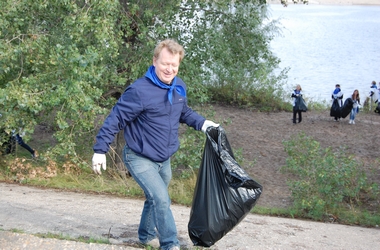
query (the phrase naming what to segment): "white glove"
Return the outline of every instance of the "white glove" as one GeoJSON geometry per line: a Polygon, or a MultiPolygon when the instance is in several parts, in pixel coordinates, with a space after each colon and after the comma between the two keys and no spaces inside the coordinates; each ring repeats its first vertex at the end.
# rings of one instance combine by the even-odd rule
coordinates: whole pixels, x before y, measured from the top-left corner
{"type": "Polygon", "coordinates": [[[94,153],[92,160],[92,165],[93,171],[97,174],[101,174],[101,168],[103,168],[103,170],[106,170],[106,155],[104,154],[94,153]]]}
{"type": "Polygon", "coordinates": [[[207,128],[210,127],[219,127],[219,124],[214,123],[214,122],[209,120],[205,120],[205,121],[201,129],[202,131],[202,132],[206,133],[207,128]]]}

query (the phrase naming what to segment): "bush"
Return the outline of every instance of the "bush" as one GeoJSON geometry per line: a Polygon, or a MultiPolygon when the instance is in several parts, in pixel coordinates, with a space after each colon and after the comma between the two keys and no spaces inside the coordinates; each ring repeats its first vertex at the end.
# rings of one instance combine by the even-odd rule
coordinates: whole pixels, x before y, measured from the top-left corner
{"type": "Polygon", "coordinates": [[[376,185],[368,183],[366,173],[359,167],[363,166],[354,157],[349,155],[341,148],[336,152],[329,148],[323,149],[318,142],[302,133],[283,143],[288,156],[286,160],[286,165],[282,167],[282,171],[293,174],[296,177],[288,182],[294,202],[294,207],[299,211],[314,219],[319,219],[332,214],[343,207],[347,207],[351,208],[356,205],[361,205],[361,200],[363,196],[376,195],[378,189],[376,185]]]}

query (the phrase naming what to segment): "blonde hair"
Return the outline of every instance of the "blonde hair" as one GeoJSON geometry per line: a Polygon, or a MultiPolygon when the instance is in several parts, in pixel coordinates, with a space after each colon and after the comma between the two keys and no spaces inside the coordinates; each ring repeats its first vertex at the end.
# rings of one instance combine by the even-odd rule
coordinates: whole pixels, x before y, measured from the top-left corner
{"type": "Polygon", "coordinates": [[[172,39],[165,39],[157,44],[154,50],[154,57],[157,58],[158,58],[159,55],[164,48],[168,49],[168,51],[175,55],[178,54],[179,54],[180,58],[179,57],[180,63],[184,57],[185,53],[183,46],[179,44],[179,43],[172,39]]]}

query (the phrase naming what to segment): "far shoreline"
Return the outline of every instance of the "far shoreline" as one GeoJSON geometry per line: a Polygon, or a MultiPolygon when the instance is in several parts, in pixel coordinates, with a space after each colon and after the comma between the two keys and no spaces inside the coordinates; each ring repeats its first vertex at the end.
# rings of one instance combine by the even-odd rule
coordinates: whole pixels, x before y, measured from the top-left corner
{"type": "MultiPolygon", "coordinates": [[[[380,0],[309,0],[309,5],[355,5],[372,6],[370,5],[379,6],[380,4],[380,0]]],[[[281,4],[281,1],[279,0],[267,0],[267,3],[270,4],[281,4]]],[[[290,6],[294,4],[292,0],[288,0],[288,6],[290,6]]],[[[301,3],[296,3],[299,4],[303,4],[301,3]]]]}

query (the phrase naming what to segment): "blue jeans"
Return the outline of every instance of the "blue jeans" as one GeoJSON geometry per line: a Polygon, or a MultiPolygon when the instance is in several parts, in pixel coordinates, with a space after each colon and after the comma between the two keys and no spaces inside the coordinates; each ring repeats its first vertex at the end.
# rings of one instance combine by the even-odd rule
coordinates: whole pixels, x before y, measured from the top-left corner
{"type": "Polygon", "coordinates": [[[355,120],[355,119],[357,112],[357,108],[353,108],[351,111],[350,116],[350,120],[355,120]]]}
{"type": "Polygon", "coordinates": [[[175,246],[179,246],[179,242],[177,238],[177,231],[174,219],[170,206],[171,201],[168,192],[168,188],[172,175],[170,159],[163,162],[155,162],[136,154],[127,146],[125,146],[123,152],[123,158],[127,169],[135,180],[144,191],[146,199],[145,201],[138,231],[139,241],[144,244],[157,237],[156,236],[156,229],[157,231],[161,249],[165,250],[175,246]]]}
{"type": "Polygon", "coordinates": [[[19,145],[26,149],[27,150],[33,155],[35,151],[28,145],[23,141],[22,137],[18,134],[17,135],[16,133],[15,138],[19,145]]]}

